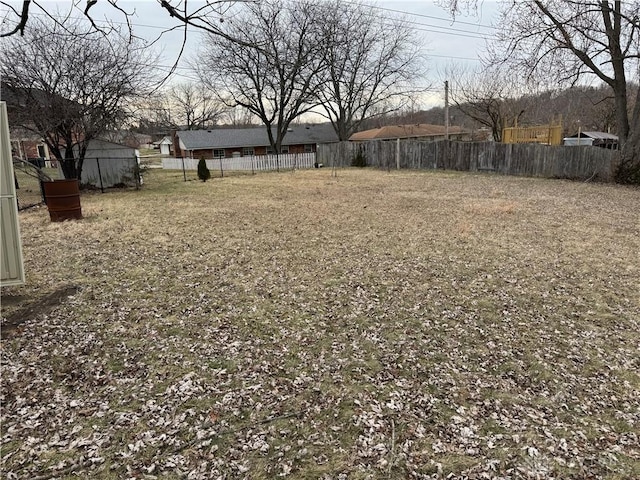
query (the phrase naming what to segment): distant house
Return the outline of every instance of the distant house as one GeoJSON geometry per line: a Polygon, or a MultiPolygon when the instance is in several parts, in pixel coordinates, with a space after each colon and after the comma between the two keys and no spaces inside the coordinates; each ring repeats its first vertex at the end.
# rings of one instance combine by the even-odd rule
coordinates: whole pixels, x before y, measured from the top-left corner
{"type": "Polygon", "coordinates": [[[50,153],[47,146],[40,136],[32,132],[22,129],[15,128],[11,132],[11,145],[12,155],[35,164],[40,167],[44,167],[44,161],[50,160],[50,153]]]}
{"type": "Polygon", "coordinates": [[[170,136],[164,136],[163,138],[157,141],[153,142],[153,148],[159,149],[161,155],[170,155],[173,150],[173,142],[170,136]]]}
{"type": "MultiPolygon", "coordinates": [[[[444,125],[423,124],[414,124],[410,125],[390,125],[379,128],[367,130],[355,133],[349,139],[349,141],[356,142],[380,140],[415,139],[429,141],[441,140],[445,139],[446,134],[444,125]]],[[[448,137],[452,140],[462,140],[467,141],[471,140],[471,133],[458,126],[450,126],[448,129],[448,137]]]]}
{"type": "Polygon", "coordinates": [[[595,146],[608,149],[615,150],[619,149],[619,141],[618,136],[606,132],[584,131],[574,135],[563,139],[563,144],[569,146],[595,146]]]}
{"type": "MultiPolygon", "coordinates": [[[[274,153],[271,147],[265,127],[253,127],[249,128],[219,128],[207,130],[201,130],[179,131],[175,133],[173,145],[176,157],[205,158],[224,158],[265,155],[274,153]]],[[[338,138],[330,123],[310,125],[294,125],[289,128],[282,143],[282,153],[302,153],[315,152],[317,144],[337,142],[338,138]]]]}
{"type": "MultiPolygon", "coordinates": [[[[134,186],[141,181],[139,174],[139,153],[137,149],[120,144],[97,139],[89,142],[83,163],[80,184],[87,186],[92,186],[98,188],[107,188],[117,186],[134,186]]],[[[62,170],[59,163],[58,167],[60,178],[63,178],[62,170]]]]}

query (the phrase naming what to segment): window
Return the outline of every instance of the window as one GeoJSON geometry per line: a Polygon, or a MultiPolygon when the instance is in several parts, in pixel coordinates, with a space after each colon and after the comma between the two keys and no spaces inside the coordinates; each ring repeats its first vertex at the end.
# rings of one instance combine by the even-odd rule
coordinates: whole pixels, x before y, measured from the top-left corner
{"type": "Polygon", "coordinates": [[[313,153],[314,151],[314,145],[312,144],[308,144],[304,145],[304,152],[307,153],[313,153]]]}
{"type": "Polygon", "coordinates": [[[289,148],[288,144],[287,146],[282,145],[284,146],[281,146],[281,153],[284,154],[288,154],[289,152],[289,148]]]}
{"type": "Polygon", "coordinates": [[[244,147],[242,151],[242,156],[254,156],[255,154],[254,148],[252,147],[244,147]]]}
{"type": "Polygon", "coordinates": [[[37,148],[38,152],[38,156],[41,158],[45,158],[46,157],[45,152],[45,147],[42,145],[38,145],[37,148]]]}
{"type": "Polygon", "coordinates": [[[213,152],[213,158],[224,158],[225,156],[225,150],[223,149],[214,149],[213,152]]]}
{"type": "Polygon", "coordinates": [[[266,153],[267,155],[271,155],[274,154],[274,151],[272,147],[271,146],[267,146],[269,147],[266,147],[266,153]]]}

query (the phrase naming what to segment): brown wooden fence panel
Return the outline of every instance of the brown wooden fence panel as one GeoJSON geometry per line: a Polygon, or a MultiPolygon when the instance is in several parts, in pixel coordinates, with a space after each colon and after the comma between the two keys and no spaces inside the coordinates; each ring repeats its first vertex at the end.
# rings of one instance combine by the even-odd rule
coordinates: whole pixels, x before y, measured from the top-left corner
{"type": "MultiPolygon", "coordinates": [[[[508,175],[512,175],[601,181],[608,182],[613,181],[613,173],[619,159],[619,152],[590,146],[552,146],[532,144],[505,144],[489,142],[456,142],[446,141],[430,142],[406,140],[400,142],[400,169],[442,169],[464,171],[493,172],[508,175]]],[[[328,167],[348,167],[360,149],[366,158],[367,165],[376,168],[393,170],[397,168],[397,143],[393,141],[373,141],[359,143],[345,142],[321,145],[318,149],[318,162],[328,167]]]]}

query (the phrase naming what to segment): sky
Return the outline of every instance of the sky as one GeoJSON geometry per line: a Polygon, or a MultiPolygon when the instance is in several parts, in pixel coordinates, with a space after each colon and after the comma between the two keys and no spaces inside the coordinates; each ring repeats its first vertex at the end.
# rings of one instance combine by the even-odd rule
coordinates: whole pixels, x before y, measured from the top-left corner
{"type": "MultiPolygon", "coordinates": [[[[490,26],[496,20],[498,1],[479,1],[479,11],[473,15],[458,15],[454,21],[446,10],[431,0],[379,0],[372,3],[383,16],[403,15],[408,23],[414,27],[424,43],[424,52],[428,58],[428,72],[421,87],[429,87],[429,93],[422,97],[420,107],[427,108],[444,103],[444,78],[443,71],[448,65],[457,64],[472,68],[480,64],[479,59],[485,49],[486,41],[496,30],[490,26]]],[[[132,14],[131,22],[135,34],[149,40],[156,39],[166,28],[177,25],[159,5],[157,0],[119,0],[118,5],[132,14]]],[[[183,34],[175,31],[163,34],[153,46],[161,53],[158,69],[167,72],[178,58],[183,34]]],[[[190,29],[186,51],[170,81],[179,82],[195,80],[194,74],[187,67],[188,58],[193,58],[203,37],[203,32],[190,29]]],[[[92,9],[96,21],[107,18],[115,22],[124,22],[124,16],[113,9],[106,0],[100,0],[92,9]]],[[[56,10],[67,13],[71,11],[72,1],[41,0],[37,3],[52,12],[56,10]]],[[[22,0],[9,0],[9,4],[19,9],[22,0]]],[[[42,10],[32,7],[32,16],[43,15],[42,10]]],[[[0,18],[4,18],[7,7],[0,7],[0,18]]],[[[81,10],[72,10],[72,16],[81,16],[81,10]]],[[[193,6],[199,0],[191,0],[193,6]]]]}

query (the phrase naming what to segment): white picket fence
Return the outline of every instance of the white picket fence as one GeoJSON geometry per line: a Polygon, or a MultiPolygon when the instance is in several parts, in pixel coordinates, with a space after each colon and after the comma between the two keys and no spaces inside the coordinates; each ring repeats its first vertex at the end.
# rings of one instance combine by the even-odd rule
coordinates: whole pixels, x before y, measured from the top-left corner
{"type": "MultiPolygon", "coordinates": [[[[268,155],[211,159],[206,159],[207,166],[210,170],[237,171],[273,171],[281,169],[306,169],[314,167],[316,156],[314,152],[309,153],[268,155]]],[[[197,170],[198,159],[188,158],[164,158],[162,161],[162,168],[176,170],[197,170]]]]}

